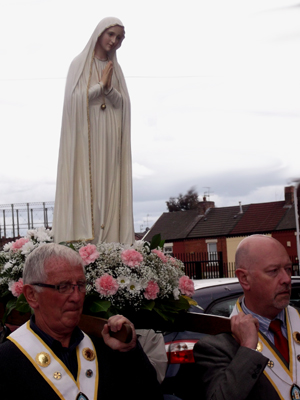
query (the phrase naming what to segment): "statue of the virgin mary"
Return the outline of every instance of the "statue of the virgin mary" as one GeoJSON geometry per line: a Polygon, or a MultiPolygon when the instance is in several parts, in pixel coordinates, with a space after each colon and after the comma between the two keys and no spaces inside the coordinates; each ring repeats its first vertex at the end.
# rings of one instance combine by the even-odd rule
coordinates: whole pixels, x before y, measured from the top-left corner
{"type": "Polygon", "coordinates": [[[72,62],[67,77],[62,122],[53,223],[54,242],[85,240],[93,243],[106,242],[116,242],[132,244],[134,240],[132,201],[132,173],[130,127],[130,101],[124,76],[116,56],[116,50],[120,47],[125,36],[124,27],[120,20],[110,17],[104,19],[99,23],[85,48],[72,62]]]}

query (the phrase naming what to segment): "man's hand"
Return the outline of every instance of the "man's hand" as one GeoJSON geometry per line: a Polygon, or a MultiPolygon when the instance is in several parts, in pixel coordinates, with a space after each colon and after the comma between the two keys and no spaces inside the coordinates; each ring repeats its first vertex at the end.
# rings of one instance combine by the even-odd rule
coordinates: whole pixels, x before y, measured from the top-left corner
{"type": "Polygon", "coordinates": [[[135,330],[133,325],[128,319],[121,315],[116,315],[109,318],[107,324],[105,324],[103,329],[102,334],[103,339],[107,346],[108,346],[114,350],[117,350],[121,352],[126,352],[134,348],[135,348],[137,339],[135,330]],[[111,337],[109,333],[110,331],[117,332],[121,330],[123,324],[129,324],[132,330],[132,339],[129,343],[125,343],[121,342],[115,338],[111,337]]]}
{"type": "Polygon", "coordinates": [[[252,349],[256,349],[258,339],[259,321],[250,314],[246,315],[241,311],[239,314],[231,317],[231,329],[234,336],[237,341],[241,346],[250,348],[252,349]]]}

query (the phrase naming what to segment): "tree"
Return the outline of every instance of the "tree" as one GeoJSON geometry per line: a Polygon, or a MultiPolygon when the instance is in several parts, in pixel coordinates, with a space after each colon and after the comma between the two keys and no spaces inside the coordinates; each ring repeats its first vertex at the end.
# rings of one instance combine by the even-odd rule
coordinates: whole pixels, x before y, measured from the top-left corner
{"type": "Polygon", "coordinates": [[[178,197],[177,198],[173,197],[170,197],[169,201],[165,201],[169,212],[181,211],[192,210],[190,209],[195,209],[198,207],[199,203],[198,197],[199,197],[194,187],[192,187],[192,188],[188,190],[186,194],[184,195],[180,193],[178,197]]]}

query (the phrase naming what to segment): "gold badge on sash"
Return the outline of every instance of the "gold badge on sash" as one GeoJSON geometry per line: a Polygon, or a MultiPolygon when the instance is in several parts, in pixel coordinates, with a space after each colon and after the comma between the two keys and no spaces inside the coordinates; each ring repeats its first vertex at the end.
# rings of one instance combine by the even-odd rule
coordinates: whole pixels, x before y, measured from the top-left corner
{"type": "Polygon", "coordinates": [[[85,359],[89,361],[93,361],[95,359],[95,355],[94,351],[87,347],[82,350],[82,354],[85,359]]]}
{"type": "Polygon", "coordinates": [[[257,343],[256,351],[261,352],[262,352],[263,348],[263,344],[260,342],[257,343]]]}
{"type": "Polygon", "coordinates": [[[51,364],[51,359],[49,355],[45,352],[42,352],[37,354],[35,359],[38,365],[42,367],[46,367],[51,364]]]}
{"type": "Polygon", "coordinates": [[[54,379],[59,380],[62,378],[62,374],[61,373],[57,371],[57,373],[56,371],[53,375],[54,379]]]}
{"type": "Polygon", "coordinates": [[[300,344],[300,333],[296,331],[292,334],[294,341],[298,344],[300,344]]]}

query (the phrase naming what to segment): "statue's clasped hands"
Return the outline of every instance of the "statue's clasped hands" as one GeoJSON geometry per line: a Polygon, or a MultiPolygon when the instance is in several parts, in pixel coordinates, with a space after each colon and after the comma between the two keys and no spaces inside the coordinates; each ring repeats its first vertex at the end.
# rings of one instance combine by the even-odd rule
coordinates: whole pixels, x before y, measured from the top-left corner
{"type": "Polygon", "coordinates": [[[104,69],[102,73],[101,80],[102,83],[104,88],[107,90],[109,90],[111,86],[111,83],[113,71],[113,65],[112,61],[108,61],[108,62],[104,69]]]}

